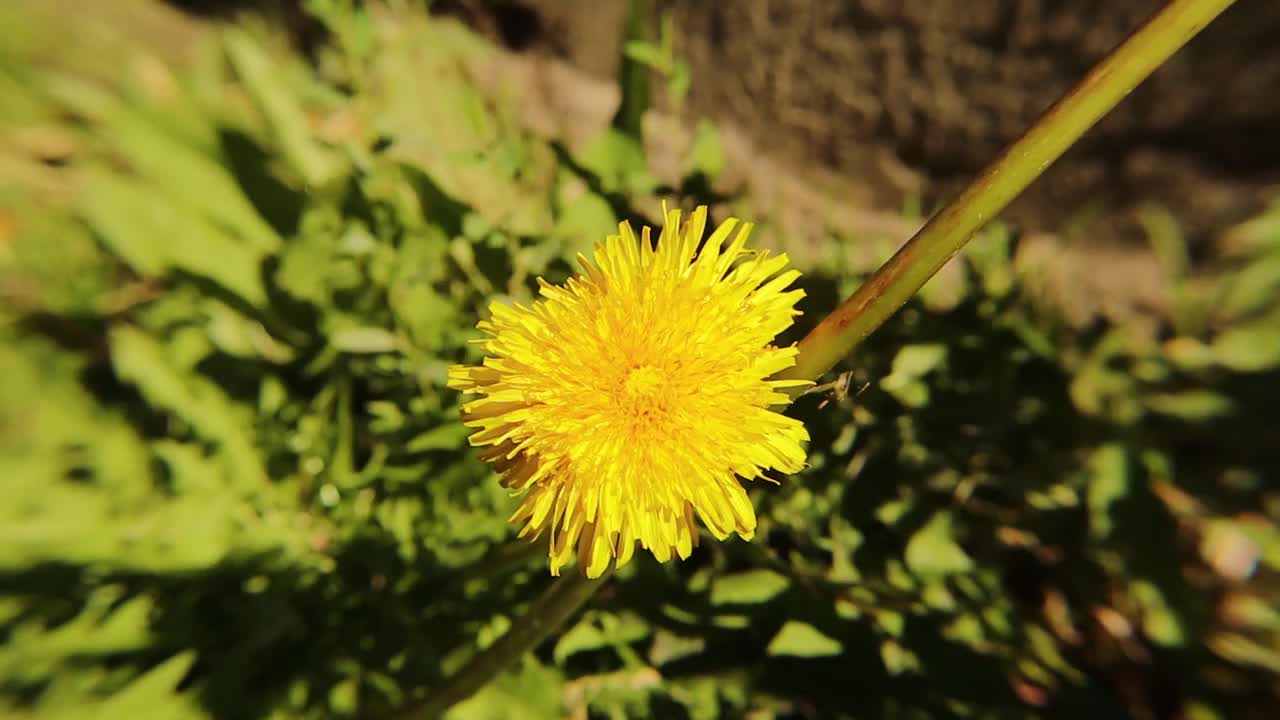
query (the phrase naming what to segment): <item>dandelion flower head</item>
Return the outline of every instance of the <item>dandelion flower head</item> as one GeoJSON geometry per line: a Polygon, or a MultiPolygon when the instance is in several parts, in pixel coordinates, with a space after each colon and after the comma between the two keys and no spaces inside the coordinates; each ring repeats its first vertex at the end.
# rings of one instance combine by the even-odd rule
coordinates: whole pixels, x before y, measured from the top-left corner
{"type": "Polygon", "coordinates": [[[764,477],[767,470],[794,473],[804,466],[807,432],[800,422],[779,412],[790,400],[784,389],[807,385],[807,381],[770,379],[795,363],[797,348],[773,346],[775,337],[793,323],[803,291],[789,288],[800,273],[787,269],[788,257],[745,248],[752,225],[728,218],[702,243],[707,221],[706,207],[699,207],[682,226],[680,210],[665,211],[665,223],[655,246],[647,226],[637,238],[628,223],[595,247],[592,260],[579,256],[582,272],[558,287],[540,280],[540,298],[527,306],[492,303],[490,319],[480,322],[486,356],[480,366],[452,366],[449,386],[481,397],[463,405],[464,421],[476,430],[469,439],[497,469],[505,486],[524,495],[511,521],[522,526],[521,537],[536,539],[547,532],[552,574],[576,556],[583,573],[596,578],[613,562],[620,567],[631,559],[638,543],[661,561],[688,557],[697,541],[696,517],[720,540],[734,533],[749,540],[757,527],[754,510],[741,481],[764,477]]]}

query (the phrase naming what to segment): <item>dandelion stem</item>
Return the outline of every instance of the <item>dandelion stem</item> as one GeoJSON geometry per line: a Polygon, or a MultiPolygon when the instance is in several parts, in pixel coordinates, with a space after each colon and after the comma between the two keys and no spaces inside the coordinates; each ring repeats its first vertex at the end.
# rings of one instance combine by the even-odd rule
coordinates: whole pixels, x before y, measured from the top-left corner
{"type": "Polygon", "coordinates": [[[857,345],[901,307],[971,238],[1135,87],[1235,1],[1231,0],[1172,0],[1111,53],[988,166],[952,202],[932,217],[899,251],[801,341],[796,365],[782,375],[788,378],[817,379],[854,350],[857,345]]]}
{"type": "Polygon", "coordinates": [[[575,567],[553,582],[512,625],[504,635],[487,648],[481,651],[457,672],[440,688],[419,703],[403,708],[397,716],[398,720],[436,720],[452,706],[468,698],[526,653],[534,649],[575,613],[604,583],[611,573],[611,569],[598,579],[589,579],[575,567]]]}

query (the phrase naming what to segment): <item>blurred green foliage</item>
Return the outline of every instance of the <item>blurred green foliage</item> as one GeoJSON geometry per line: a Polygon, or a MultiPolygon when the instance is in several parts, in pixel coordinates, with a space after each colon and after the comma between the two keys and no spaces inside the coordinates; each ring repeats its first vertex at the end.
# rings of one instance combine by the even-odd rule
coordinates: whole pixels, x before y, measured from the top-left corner
{"type": "MultiPolygon", "coordinates": [[[[579,156],[522,132],[511,108],[476,91],[463,67],[485,45],[454,24],[339,0],[309,1],[324,38],[306,56],[254,21],[195,34],[164,59],[88,16],[65,15],[32,0],[0,8],[0,477],[0,714],[17,718],[382,717],[433,687],[500,634],[548,581],[540,548],[510,544],[512,501],[467,449],[456,395],[443,387],[448,363],[477,360],[474,325],[490,300],[530,299],[534,277],[566,278],[572,258],[624,217],[642,220],[665,189],[648,173],[642,147],[624,123],[579,156]]],[[[848,362],[840,391],[803,397],[795,406],[814,436],[806,472],[753,490],[762,521],[756,542],[705,542],[690,561],[662,566],[641,558],[619,574],[575,623],[452,713],[455,718],[648,717],[933,717],[938,716],[1267,717],[1280,676],[1280,497],[1273,484],[1280,459],[1280,207],[1225,234],[1226,258],[1193,270],[1172,221],[1153,209],[1147,228],[1174,278],[1175,311],[1158,337],[1103,323],[1075,331],[1032,298],[1035,281],[1014,271],[1017,237],[997,227],[973,242],[960,272],[941,276],[848,362]]],[[[834,238],[806,275],[808,324],[860,281],[845,258],[861,238],[834,238]]],[[[720,162],[713,128],[704,124],[690,174],[714,174],[720,162]]]]}

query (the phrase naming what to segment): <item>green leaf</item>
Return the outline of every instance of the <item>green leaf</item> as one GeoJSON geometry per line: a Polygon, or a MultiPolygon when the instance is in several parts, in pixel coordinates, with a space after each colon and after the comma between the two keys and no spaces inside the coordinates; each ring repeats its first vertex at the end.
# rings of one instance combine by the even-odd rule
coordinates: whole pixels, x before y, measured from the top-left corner
{"type": "Polygon", "coordinates": [[[1016,280],[1010,256],[1012,244],[1011,233],[1006,225],[996,222],[975,236],[964,250],[963,254],[981,279],[982,288],[986,294],[996,298],[1005,296],[1015,288],[1016,280]]]}
{"type": "Polygon", "coordinates": [[[918,344],[905,346],[898,351],[893,360],[890,374],[881,379],[879,384],[881,388],[909,407],[917,408],[927,406],[929,398],[929,388],[921,379],[945,364],[948,350],[944,344],[918,344]]]}
{"type": "Polygon", "coordinates": [[[1177,218],[1165,208],[1152,205],[1148,205],[1139,209],[1138,218],[1157,257],[1160,261],[1166,274],[1172,278],[1180,278],[1186,274],[1191,264],[1184,236],[1177,218]]]}
{"type": "Polygon", "coordinates": [[[206,304],[209,319],[207,328],[208,339],[221,351],[231,355],[248,358],[261,358],[277,364],[286,363],[293,359],[294,353],[292,349],[272,337],[259,321],[246,316],[225,303],[217,301],[212,301],[206,304]]]}
{"type": "Polygon", "coordinates": [[[1168,360],[1181,369],[1191,371],[1200,371],[1213,366],[1216,361],[1212,348],[1194,337],[1180,336],[1168,340],[1164,345],[1163,349],[1168,360]]]}
{"type": "Polygon", "coordinates": [[[443,450],[456,449],[465,446],[467,437],[473,430],[458,422],[441,425],[416,436],[404,446],[405,452],[412,453],[424,452],[434,450],[443,450]]]}
{"type": "Polygon", "coordinates": [[[458,309],[456,305],[423,283],[394,288],[390,296],[391,306],[400,324],[412,339],[416,346],[427,349],[438,349],[444,347],[450,330],[454,327],[458,309]]]}
{"type": "Polygon", "coordinates": [[[223,225],[252,248],[261,252],[275,252],[282,241],[248,200],[225,164],[174,138],[162,129],[148,123],[145,117],[133,110],[123,106],[108,118],[106,132],[111,140],[128,159],[130,165],[152,184],[155,189],[183,207],[199,213],[206,219],[223,225]]]}
{"type": "Polygon", "coordinates": [[[942,366],[947,356],[947,349],[945,345],[939,344],[917,344],[906,346],[900,349],[893,359],[891,375],[912,379],[922,377],[942,366]]]}
{"type": "Polygon", "coordinates": [[[932,312],[941,314],[953,310],[963,301],[970,291],[968,277],[959,261],[953,260],[941,268],[918,292],[921,303],[932,312]]]}
{"type": "Polygon", "coordinates": [[[905,552],[905,562],[912,572],[922,576],[946,574],[964,573],[973,569],[974,565],[973,561],[955,540],[951,514],[947,512],[939,512],[934,514],[927,524],[914,534],[908,542],[905,552]]]}
{"type": "Polygon", "coordinates": [[[1086,493],[1086,502],[1090,515],[1090,533],[1096,537],[1104,537],[1110,534],[1113,527],[1111,512],[1111,506],[1129,493],[1130,476],[1128,459],[1123,448],[1115,444],[1109,444],[1099,448],[1090,459],[1086,493]]]}
{"type": "MultiPolygon", "coordinates": [[[[665,685],[670,690],[672,697],[685,707],[691,720],[717,720],[727,715],[721,704],[721,692],[732,693],[734,687],[722,677],[693,675],[695,676],[679,676],[666,679],[665,685]]],[[[741,705],[737,709],[742,710],[741,705]]]]}
{"type": "Polygon", "coordinates": [[[364,354],[396,352],[400,347],[400,341],[395,333],[383,328],[373,327],[352,327],[336,331],[331,338],[332,345],[340,351],[349,353],[364,354]]]}
{"type": "Polygon", "coordinates": [[[1260,372],[1280,367],[1280,324],[1273,322],[1257,322],[1247,326],[1228,329],[1214,338],[1211,348],[1219,363],[1225,367],[1240,372],[1260,372]]]}
{"type": "Polygon", "coordinates": [[[720,134],[715,125],[709,120],[703,118],[697,126],[689,153],[689,170],[693,173],[701,173],[710,178],[715,178],[720,174],[724,167],[725,160],[723,147],[720,138],[720,134]]]}
{"type": "Polygon", "coordinates": [[[738,604],[747,605],[767,602],[785,590],[790,584],[789,578],[767,569],[758,569],[716,577],[712,584],[710,592],[710,602],[714,605],[738,604]]]}
{"type": "Polygon", "coordinates": [[[638,140],[619,130],[609,128],[593,141],[577,159],[584,168],[597,176],[606,191],[615,192],[626,192],[650,189],[656,182],[649,173],[646,157],[642,146],[638,140]]]}
{"type": "Polygon", "coordinates": [[[659,628],[655,633],[648,657],[652,664],[659,667],[667,663],[703,652],[706,648],[706,639],[696,635],[691,636],[679,635],[667,629],[659,628]]]}
{"type": "Polygon", "coordinates": [[[666,70],[669,64],[669,60],[665,55],[661,47],[645,41],[631,41],[624,44],[623,53],[625,57],[657,70],[666,70]]]}
{"type": "Polygon", "coordinates": [[[219,444],[228,464],[228,474],[244,489],[258,488],[267,475],[243,421],[221,389],[199,377],[185,375],[168,360],[161,345],[140,330],[126,326],[119,326],[110,333],[111,358],[114,368],[121,378],[136,385],[149,403],[188,423],[199,436],[219,444]]]}
{"type": "Polygon", "coordinates": [[[208,717],[194,697],[187,693],[178,694],[177,687],[190,670],[196,658],[195,651],[185,651],[175,655],[132,682],[123,690],[114,694],[97,708],[93,715],[104,720],[194,720],[208,717]]]}
{"type": "Polygon", "coordinates": [[[1221,632],[1209,638],[1207,644],[1214,653],[1238,665],[1263,668],[1272,675],[1280,674],[1280,654],[1272,643],[1256,639],[1245,635],[1226,632],[1221,632]]]}
{"type": "Polygon", "coordinates": [[[471,698],[454,706],[444,716],[446,720],[543,720],[564,716],[563,697],[564,678],[558,671],[527,657],[516,670],[503,673],[489,682],[471,698]]]}
{"type": "Polygon", "coordinates": [[[1166,600],[1162,590],[1154,584],[1145,580],[1136,580],[1129,586],[1132,596],[1142,608],[1142,625],[1147,636],[1156,643],[1168,647],[1180,647],[1186,644],[1186,634],[1184,623],[1175,610],[1166,600]]]}
{"type": "Polygon", "coordinates": [[[85,611],[68,622],[45,634],[40,643],[39,651],[55,658],[65,655],[105,655],[146,650],[155,640],[150,628],[151,614],[155,606],[149,597],[142,596],[133,598],[116,608],[103,608],[104,612],[97,612],[92,609],[85,611]]]}
{"type": "Polygon", "coordinates": [[[840,655],[844,650],[841,642],[824,634],[816,628],[806,623],[792,620],[786,622],[770,642],[767,648],[767,654],[771,656],[786,656],[808,658],[830,657],[840,655]]]}
{"type": "Polygon", "coordinates": [[[580,253],[589,256],[594,244],[603,237],[602,233],[609,232],[617,226],[618,220],[608,202],[602,197],[594,193],[584,192],[566,205],[556,220],[554,234],[566,240],[565,256],[572,258],[580,253]]]}
{"type": "Polygon", "coordinates": [[[912,671],[918,671],[921,667],[921,663],[917,654],[894,638],[889,638],[882,641],[880,647],[880,655],[885,668],[890,675],[897,676],[912,671]]]}
{"type": "Polygon", "coordinates": [[[678,106],[682,104],[692,84],[692,73],[687,62],[675,61],[672,66],[667,85],[668,97],[673,104],[678,106]]]}
{"type": "Polygon", "coordinates": [[[1229,414],[1233,411],[1233,402],[1228,396],[1209,390],[1189,390],[1176,393],[1153,394],[1144,398],[1145,405],[1154,412],[1191,421],[1203,421],[1229,414]]]}
{"type": "Polygon", "coordinates": [[[48,69],[38,74],[38,81],[43,92],[49,96],[54,102],[65,107],[67,111],[81,116],[92,121],[100,121],[102,117],[119,105],[120,99],[106,88],[92,80],[63,71],[48,69]]]}
{"type": "Polygon", "coordinates": [[[1280,294],[1280,254],[1273,254],[1253,261],[1236,273],[1229,274],[1222,279],[1225,295],[1219,309],[1220,314],[1228,319],[1242,318],[1275,305],[1280,294]]]}
{"type": "Polygon", "coordinates": [[[100,170],[89,170],[84,174],[85,190],[82,194],[82,213],[112,251],[143,276],[160,276],[173,268],[212,280],[254,306],[266,305],[266,293],[260,278],[261,254],[237,241],[204,220],[158,198],[156,190],[136,181],[100,170]]]}
{"type": "Polygon", "coordinates": [[[283,290],[298,299],[307,301],[318,306],[326,306],[329,300],[328,272],[336,253],[332,241],[318,234],[309,234],[287,244],[281,257],[281,261],[275,275],[275,281],[283,290]]]}
{"type": "Polygon", "coordinates": [[[568,658],[576,653],[595,650],[608,646],[610,641],[604,632],[597,626],[594,616],[589,615],[567,631],[557,641],[552,655],[558,665],[563,665],[568,658]]]}
{"type": "Polygon", "coordinates": [[[651,37],[652,14],[647,3],[640,0],[631,0],[628,4],[628,11],[624,32],[623,52],[617,73],[617,82],[621,91],[620,102],[611,123],[612,127],[638,138],[642,135],[642,117],[651,105],[650,77],[654,68],[642,59],[660,59],[661,52],[646,53],[643,47],[655,48],[648,42],[651,37]],[[634,53],[639,53],[639,58],[627,55],[627,47],[634,53]]]}
{"type": "Polygon", "coordinates": [[[904,380],[899,376],[890,375],[881,380],[881,388],[889,393],[905,406],[909,408],[922,408],[928,405],[930,397],[929,385],[917,380],[904,380]]]}
{"type": "Polygon", "coordinates": [[[327,700],[328,707],[336,716],[347,716],[355,714],[359,707],[359,680],[351,676],[335,684],[330,688],[327,700]]]}
{"type": "Polygon", "coordinates": [[[247,32],[237,27],[225,32],[224,46],[232,66],[264,119],[275,142],[290,165],[307,186],[317,187],[335,175],[338,169],[336,158],[330,155],[314,141],[305,115],[297,102],[298,93],[292,91],[278,72],[278,67],[247,32]]]}

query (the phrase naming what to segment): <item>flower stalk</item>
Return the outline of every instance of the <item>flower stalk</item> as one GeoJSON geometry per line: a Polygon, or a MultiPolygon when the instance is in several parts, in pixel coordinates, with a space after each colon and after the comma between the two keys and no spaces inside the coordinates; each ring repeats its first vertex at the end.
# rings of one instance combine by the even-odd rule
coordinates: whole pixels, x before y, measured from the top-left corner
{"type": "MultiPolygon", "coordinates": [[[[1235,0],[1172,0],[1110,54],[974,179],[964,191],[933,217],[891,259],[801,341],[794,366],[774,376],[781,380],[816,380],[854,350],[857,345],[901,307],[980,229],[1006,208],[1008,204],[1136,86],[1232,4],[1235,0]]],[[[402,710],[402,720],[436,719],[454,705],[470,696],[519,658],[536,647],[565,622],[596,592],[612,571],[613,562],[601,578],[589,579],[580,572],[571,572],[557,579],[493,645],[478,654],[443,686],[424,701],[402,710]]],[[[805,389],[799,384],[789,390],[795,395],[805,389]]]]}
{"type": "Polygon", "coordinates": [[[398,720],[434,720],[440,717],[452,706],[468,698],[519,658],[539,645],[575,613],[610,577],[611,571],[593,580],[578,572],[572,572],[555,579],[543,594],[533,601],[522,616],[516,620],[505,634],[475,656],[450,678],[447,684],[421,702],[406,708],[397,716],[398,720]]]}
{"type": "Polygon", "coordinates": [[[1041,116],[1036,123],[983,170],[960,195],[937,213],[889,260],[802,340],[796,363],[779,377],[816,380],[837,364],[909,300],[956,253],[1099,120],[1172,55],[1235,1],[1231,0],[1172,0],[1107,56],[1086,77],[1041,116]]]}

